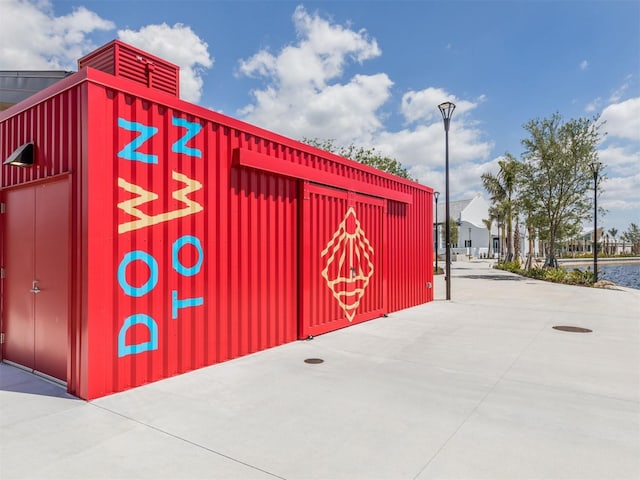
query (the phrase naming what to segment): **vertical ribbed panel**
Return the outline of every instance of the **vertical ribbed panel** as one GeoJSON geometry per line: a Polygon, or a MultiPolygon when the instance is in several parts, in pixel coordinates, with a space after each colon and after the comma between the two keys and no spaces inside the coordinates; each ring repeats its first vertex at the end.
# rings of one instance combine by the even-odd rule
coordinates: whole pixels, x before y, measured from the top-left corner
{"type": "MultiPolygon", "coordinates": [[[[432,265],[431,190],[164,95],[154,96],[153,91],[91,69],[83,73],[86,79],[0,122],[0,146],[4,159],[27,140],[36,143],[36,166],[29,168],[2,167],[1,187],[14,186],[72,171],[72,284],[69,373],[70,390],[86,399],[97,397],[295,340],[312,333],[316,334],[431,300],[432,265]],[[368,252],[374,270],[365,289],[361,278],[346,287],[347,295],[360,288],[365,291],[358,304],[340,305],[323,275],[327,258],[323,253],[352,208],[367,241],[359,243],[359,261],[328,269],[328,277],[369,274],[364,252],[368,252]],[[292,176],[232,164],[234,150],[253,151],[279,162],[298,164],[379,188],[379,196],[373,197],[319,185],[307,185],[292,176]],[[404,195],[385,197],[391,190],[404,195]]],[[[346,219],[347,233],[355,233],[353,219],[346,219]]],[[[376,188],[366,188],[368,194],[376,196],[376,188]]]]}
{"type": "Polygon", "coordinates": [[[91,67],[119,77],[125,78],[153,89],[159,90],[177,97],[179,96],[179,67],[171,63],[117,40],[114,40],[78,60],[78,68],[91,67]]]}
{"type": "Polygon", "coordinates": [[[385,200],[306,183],[304,187],[302,238],[301,285],[301,338],[320,334],[380,316],[384,311],[384,301],[383,286],[386,273],[384,241],[385,200]]]}
{"type": "Polygon", "coordinates": [[[114,90],[94,87],[92,101],[94,108],[90,126],[89,203],[89,252],[89,322],[91,366],[90,397],[96,397],[292,341],[297,338],[297,181],[257,171],[231,167],[231,153],[234,148],[260,148],[269,153],[281,149],[232,128],[114,90]]]}
{"type": "Polygon", "coordinates": [[[432,217],[430,205],[432,194],[417,189],[413,192],[414,198],[413,204],[403,204],[395,202],[389,202],[388,216],[388,263],[389,267],[388,284],[388,311],[395,311],[411,307],[429,301],[433,300],[433,288],[428,288],[428,283],[433,283],[433,252],[430,242],[434,236],[431,231],[432,217]]]}
{"type": "Polygon", "coordinates": [[[0,123],[0,159],[3,163],[17,148],[28,142],[33,142],[35,146],[35,156],[34,165],[29,167],[20,167],[1,165],[0,186],[5,187],[18,185],[68,172],[77,164],[82,151],[81,136],[82,130],[80,108],[81,86],[75,86],[8,118],[0,123]]]}

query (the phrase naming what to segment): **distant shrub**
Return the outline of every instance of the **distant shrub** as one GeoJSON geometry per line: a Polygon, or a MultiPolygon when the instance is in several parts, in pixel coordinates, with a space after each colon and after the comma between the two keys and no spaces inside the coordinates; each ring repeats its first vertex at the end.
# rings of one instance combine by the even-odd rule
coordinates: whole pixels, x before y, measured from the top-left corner
{"type": "Polygon", "coordinates": [[[512,261],[502,261],[498,263],[497,268],[514,273],[522,274],[522,271],[519,260],[514,260],[512,261]]]}
{"type": "Polygon", "coordinates": [[[593,286],[594,282],[594,275],[592,271],[588,269],[583,271],[576,268],[569,272],[562,267],[556,268],[533,267],[525,270],[520,267],[519,261],[502,261],[497,263],[496,268],[532,278],[556,283],[560,283],[576,285],[593,286]]]}
{"type": "Polygon", "coordinates": [[[541,280],[546,280],[547,270],[541,267],[533,267],[523,272],[524,275],[528,277],[541,280]]]}
{"type": "Polygon", "coordinates": [[[559,283],[564,283],[567,277],[567,271],[562,268],[553,268],[548,270],[547,270],[545,279],[552,282],[559,283]]]}
{"type": "Polygon", "coordinates": [[[595,277],[593,272],[591,270],[587,270],[583,271],[578,269],[574,269],[570,272],[569,272],[566,278],[566,283],[577,285],[585,285],[589,286],[593,285],[595,277]]]}

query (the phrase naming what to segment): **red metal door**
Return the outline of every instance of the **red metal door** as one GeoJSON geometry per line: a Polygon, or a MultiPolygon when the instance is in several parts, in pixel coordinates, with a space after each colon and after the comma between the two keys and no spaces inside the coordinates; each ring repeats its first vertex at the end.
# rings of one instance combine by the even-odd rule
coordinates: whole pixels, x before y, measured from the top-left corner
{"type": "Polygon", "coordinates": [[[31,369],[34,369],[34,294],[30,292],[34,278],[34,247],[35,243],[34,228],[35,197],[33,187],[6,191],[4,198],[5,205],[4,234],[4,260],[5,276],[3,280],[4,306],[2,331],[5,335],[5,342],[3,346],[3,358],[31,369]]]}
{"type": "Polygon", "coordinates": [[[35,266],[35,275],[34,279],[38,281],[35,296],[35,332],[34,345],[35,362],[34,369],[56,378],[66,381],[67,375],[69,280],[68,274],[69,262],[69,182],[67,177],[63,179],[38,185],[35,190],[35,244],[34,248],[35,266]]]}
{"type": "Polygon", "coordinates": [[[3,357],[28,368],[64,381],[67,379],[68,313],[69,210],[69,180],[65,179],[7,192],[6,201],[5,298],[6,311],[4,321],[5,340],[3,357]]]}
{"type": "Polygon", "coordinates": [[[384,281],[385,276],[384,242],[385,200],[305,183],[303,191],[301,281],[301,319],[300,338],[326,333],[349,325],[381,316],[385,312],[384,281]]]}

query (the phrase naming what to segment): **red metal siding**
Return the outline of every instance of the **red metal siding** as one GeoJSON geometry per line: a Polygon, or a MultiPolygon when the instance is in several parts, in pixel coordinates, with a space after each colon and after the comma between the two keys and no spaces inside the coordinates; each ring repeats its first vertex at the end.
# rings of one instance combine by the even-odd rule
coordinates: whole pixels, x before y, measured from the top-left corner
{"type": "Polygon", "coordinates": [[[78,60],[78,68],[91,67],[113,75],[131,80],[144,86],[164,92],[176,97],[179,97],[179,67],[167,61],[119,41],[115,40],[78,60]]]}
{"type": "Polygon", "coordinates": [[[341,309],[327,285],[318,258],[352,206],[374,252],[374,273],[356,310],[351,321],[362,320],[431,300],[434,292],[426,286],[432,279],[431,189],[404,180],[165,95],[90,68],[60,82],[60,91],[48,90],[0,115],[0,146],[4,159],[27,140],[36,143],[36,166],[29,168],[1,167],[1,187],[11,187],[71,172],[70,313],[67,377],[69,392],[90,399],[295,340],[307,328],[332,329],[345,320],[345,308],[341,309]],[[311,187],[315,210],[309,210],[301,190],[304,179],[342,188],[311,187]],[[310,241],[316,251],[312,260],[306,249],[310,241]],[[300,322],[306,311],[308,322],[300,322]]]}
{"type": "Polygon", "coordinates": [[[297,181],[257,171],[231,167],[232,150],[241,147],[259,148],[269,154],[279,147],[229,127],[112,89],[91,86],[92,114],[89,127],[91,149],[88,166],[89,218],[88,301],[90,357],[89,399],[292,341],[297,338],[297,181]]]}
{"type": "Polygon", "coordinates": [[[18,185],[68,172],[77,164],[82,151],[81,138],[81,128],[82,116],[80,112],[82,89],[79,85],[63,91],[49,99],[8,117],[0,122],[0,160],[4,161],[20,146],[30,141],[35,143],[35,159],[33,167],[17,167],[2,164],[0,172],[0,187],[8,187],[18,185]]]}
{"type": "Polygon", "coordinates": [[[389,202],[388,215],[388,280],[387,284],[388,298],[388,308],[390,312],[403,309],[433,300],[433,278],[432,215],[431,204],[432,192],[414,191],[414,203],[410,205],[393,202],[389,202]]]}
{"type": "Polygon", "coordinates": [[[305,183],[303,194],[303,207],[301,279],[302,298],[300,338],[324,333],[356,323],[380,316],[385,311],[383,285],[386,273],[384,240],[385,200],[360,195],[350,192],[305,183]]]}
{"type": "MultiPolygon", "coordinates": [[[[77,174],[81,169],[81,159],[85,151],[84,125],[86,106],[86,86],[83,74],[74,74],[0,114],[0,159],[4,160],[19,146],[29,141],[35,143],[35,164],[29,167],[0,166],[0,186],[2,190],[2,201],[13,203],[9,198],[12,192],[24,191],[23,186],[32,186],[37,189],[49,185],[48,181],[69,181],[69,199],[56,198],[39,202],[54,209],[57,228],[68,224],[68,234],[58,247],[67,249],[55,258],[42,258],[46,262],[64,261],[69,269],[58,293],[49,296],[50,303],[44,296],[38,312],[49,317],[34,318],[34,324],[57,318],[56,322],[63,321],[58,312],[52,311],[51,306],[67,301],[67,317],[71,323],[69,329],[56,330],[56,334],[66,330],[69,341],[60,341],[59,337],[47,339],[43,337],[34,344],[43,355],[43,359],[56,357],[54,370],[47,372],[47,367],[40,367],[35,364],[28,365],[67,381],[69,391],[75,394],[80,385],[79,350],[80,344],[77,340],[81,327],[77,319],[81,303],[79,273],[82,264],[79,234],[81,224],[81,183],[77,174]],[[70,252],[70,257],[65,261],[65,251],[70,252]]],[[[19,279],[14,276],[3,280],[1,291],[3,306],[7,304],[9,297],[13,297],[10,284],[19,279]]],[[[12,261],[15,254],[2,236],[3,267],[12,261]]],[[[9,311],[3,308],[0,328],[4,330],[12,320],[9,311]]],[[[25,267],[23,273],[33,277],[33,271],[25,267]]],[[[2,217],[3,230],[7,228],[8,220],[2,217]]],[[[45,241],[40,243],[46,248],[53,245],[45,241]]],[[[41,227],[46,228],[44,223],[38,220],[41,227]]],[[[46,240],[48,232],[42,233],[46,240]]]]}

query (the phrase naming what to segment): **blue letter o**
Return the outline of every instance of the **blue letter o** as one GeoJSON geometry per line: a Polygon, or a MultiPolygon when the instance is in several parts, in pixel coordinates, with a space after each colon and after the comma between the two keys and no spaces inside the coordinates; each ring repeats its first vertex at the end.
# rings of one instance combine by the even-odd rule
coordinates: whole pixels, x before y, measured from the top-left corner
{"type": "Polygon", "coordinates": [[[136,250],[126,254],[120,264],[118,270],[118,282],[125,294],[134,297],[140,297],[150,292],[157,285],[158,279],[158,265],[156,260],[151,255],[144,251],[136,250]],[[150,276],[146,283],[140,287],[136,287],[129,285],[126,279],[126,269],[130,262],[141,260],[150,268],[150,276]]]}
{"type": "Polygon", "coordinates": [[[203,251],[199,239],[190,235],[185,235],[176,240],[173,244],[172,253],[172,266],[176,272],[184,276],[192,276],[199,273],[203,260],[203,251]],[[180,249],[187,244],[191,244],[198,250],[198,259],[195,265],[189,268],[182,265],[178,257],[180,249]]]}

